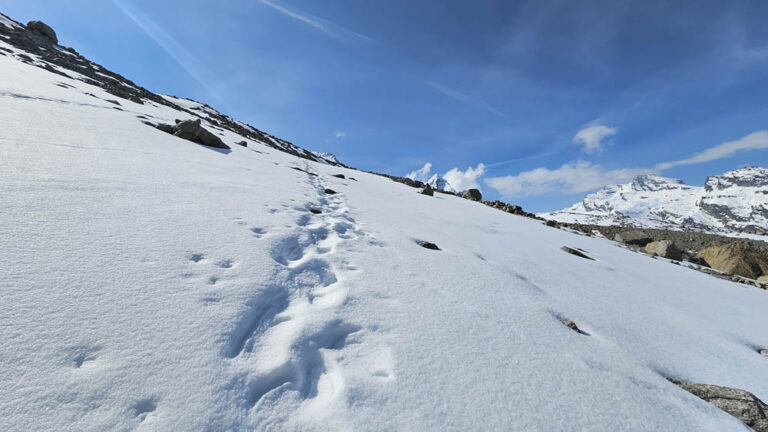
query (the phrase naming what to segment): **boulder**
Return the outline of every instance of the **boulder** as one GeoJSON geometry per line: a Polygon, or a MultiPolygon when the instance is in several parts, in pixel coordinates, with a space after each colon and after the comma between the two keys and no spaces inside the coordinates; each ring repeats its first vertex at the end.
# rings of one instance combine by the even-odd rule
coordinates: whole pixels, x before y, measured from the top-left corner
{"type": "Polygon", "coordinates": [[[336,194],[337,192],[331,189],[327,188],[325,190],[324,188],[324,193],[330,195],[336,194]]]}
{"type": "Polygon", "coordinates": [[[340,178],[341,179],[345,179],[345,175],[343,174],[334,174],[336,175],[332,175],[332,177],[340,178]]]}
{"type": "Polygon", "coordinates": [[[751,393],[744,390],[733,388],[704,384],[685,383],[670,379],[670,381],[687,391],[704,400],[735,417],[754,430],[758,432],[768,432],[768,406],[751,393]]]}
{"type": "Polygon", "coordinates": [[[658,241],[649,242],[645,247],[646,252],[652,255],[656,255],[673,260],[678,260],[682,259],[682,252],[676,245],[673,241],[669,240],[662,240],[658,241]]]}
{"type": "Polygon", "coordinates": [[[431,242],[425,241],[418,241],[417,244],[427,249],[434,250],[441,250],[437,245],[431,242]]]}
{"type": "Polygon", "coordinates": [[[243,141],[245,140],[238,142],[237,144],[244,147],[247,147],[247,141],[243,141]]]}
{"type": "Polygon", "coordinates": [[[615,235],[614,240],[629,245],[644,246],[652,241],[652,240],[648,235],[641,231],[634,230],[632,231],[627,231],[619,233],[615,235]]]}
{"type": "Polygon", "coordinates": [[[51,27],[44,23],[40,21],[30,21],[27,25],[27,29],[32,32],[41,36],[49,40],[54,44],[58,44],[57,36],[55,32],[51,27]]]}
{"type": "Polygon", "coordinates": [[[763,356],[768,357],[768,348],[764,349],[762,349],[758,350],[758,353],[763,356]]]}
{"type": "Polygon", "coordinates": [[[481,192],[477,189],[467,189],[462,195],[463,198],[468,199],[475,201],[480,201],[482,200],[482,196],[481,192]]]}
{"type": "Polygon", "coordinates": [[[428,185],[424,187],[420,193],[423,195],[432,196],[434,195],[434,192],[432,188],[428,185]]]}
{"type": "Polygon", "coordinates": [[[217,148],[229,149],[230,147],[223,143],[223,142],[219,137],[202,127],[200,118],[195,120],[189,120],[179,121],[179,119],[174,127],[174,135],[181,138],[185,139],[204,145],[217,148]]]}
{"type": "Polygon", "coordinates": [[[759,249],[745,242],[737,242],[720,245],[710,246],[699,252],[698,257],[702,259],[711,267],[727,274],[738,275],[752,279],[768,274],[768,252],[762,249],[759,249]]]}
{"type": "Polygon", "coordinates": [[[763,276],[759,276],[756,280],[761,283],[764,284],[768,284],[768,275],[761,275],[763,276]]]}

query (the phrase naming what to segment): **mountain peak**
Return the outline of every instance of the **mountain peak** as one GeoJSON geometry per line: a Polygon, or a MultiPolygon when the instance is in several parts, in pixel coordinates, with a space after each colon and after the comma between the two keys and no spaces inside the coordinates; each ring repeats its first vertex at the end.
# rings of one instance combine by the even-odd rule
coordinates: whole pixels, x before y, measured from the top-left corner
{"type": "Polygon", "coordinates": [[[458,192],[450,183],[441,176],[439,174],[435,173],[430,179],[426,181],[429,186],[434,189],[453,193],[458,192]]]}

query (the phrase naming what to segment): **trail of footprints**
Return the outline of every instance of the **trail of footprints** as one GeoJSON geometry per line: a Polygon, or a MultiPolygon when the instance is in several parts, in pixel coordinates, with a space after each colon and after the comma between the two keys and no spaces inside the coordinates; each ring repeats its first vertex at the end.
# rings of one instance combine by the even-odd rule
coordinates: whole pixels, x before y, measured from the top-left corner
{"type": "MultiPolygon", "coordinates": [[[[343,377],[335,356],[327,353],[341,351],[362,328],[358,325],[349,323],[335,317],[334,310],[344,304],[348,297],[348,289],[341,279],[342,272],[355,269],[349,265],[339,270],[325,258],[334,254],[339,246],[346,241],[367,236],[348,213],[342,194],[326,195],[319,176],[308,173],[310,183],[317,193],[317,198],[296,209],[299,213],[294,225],[289,227],[290,233],[275,243],[270,252],[271,258],[278,264],[271,285],[264,288],[248,303],[248,309],[230,335],[224,352],[225,356],[246,366],[244,404],[250,409],[264,399],[277,397],[287,391],[292,391],[303,399],[313,399],[313,403],[323,403],[333,400],[339,383],[343,384],[343,377]],[[323,376],[332,384],[319,389],[318,384],[323,376]]],[[[263,230],[253,229],[254,236],[264,235],[263,230]]]]}

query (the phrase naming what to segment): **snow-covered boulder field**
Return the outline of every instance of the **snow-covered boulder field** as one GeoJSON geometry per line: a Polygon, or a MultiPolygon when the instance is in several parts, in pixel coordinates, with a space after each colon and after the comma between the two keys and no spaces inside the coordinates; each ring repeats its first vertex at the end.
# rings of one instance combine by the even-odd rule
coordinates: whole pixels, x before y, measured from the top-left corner
{"type": "MultiPolygon", "coordinates": [[[[7,431],[427,431],[734,431],[749,430],[742,422],[666,379],[740,389],[768,401],[768,358],[758,352],[768,346],[768,293],[632,252],[606,239],[581,236],[449,194],[421,195],[418,190],[379,176],[301,158],[203,121],[230,149],[209,148],[144,125],[143,121],[172,124],[203,105],[168,97],[189,111],[179,111],[165,105],[118,100],[101,88],[17,60],[18,50],[0,40],[0,247],[0,430],[7,431]],[[439,250],[418,245],[432,242],[439,250]]],[[[731,394],[708,386],[702,394],[731,394]]]]}

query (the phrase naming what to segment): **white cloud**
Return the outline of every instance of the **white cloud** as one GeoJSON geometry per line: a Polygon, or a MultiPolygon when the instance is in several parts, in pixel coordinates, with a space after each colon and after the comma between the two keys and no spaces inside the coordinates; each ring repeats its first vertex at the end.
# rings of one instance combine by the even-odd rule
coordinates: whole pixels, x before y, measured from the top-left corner
{"type": "Polygon", "coordinates": [[[505,197],[514,197],[549,194],[549,193],[564,194],[582,193],[602,187],[609,184],[625,182],[637,175],[655,172],[651,169],[625,169],[607,170],[600,166],[579,160],[567,163],[556,169],[538,168],[515,175],[489,178],[484,181],[487,185],[496,190],[505,197]]]}
{"type": "Polygon", "coordinates": [[[573,138],[573,142],[583,144],[583,151],[588,154],[600,152],[603,150],[604,146],[603,142],[606,138],[614,135],[618,132],[618,128],[601,125],[592,125],[582,128],[573,138]]]}
{"type": "Polygon", "coordinates": [[[335,138],[340,139],[346,137],[346,133],[344,131],[338,130],[334,133],[335,138]]]}
{"type": "Polygon", "coordinates": [[[428,161],[423,167],[417,170],[408,173],[405,177],[414,180],[421,181],[425,181],[428,179],[431,172],[432,164],[428,161]]]}
{"type": "Polygon", "coordinates": [[[736,152],[748,150],[768,149],[768,131],[757,131],[735,141],[726,142],[707,149],[688,158],[676,161],[665,162],[657,164],[655,168],[658,170],[665,170],[676,166],[697,164],[732,156],[736,152]]]}
{"type": "Polygon", "coordinates": [[[329,21],[309,14],[290,9],[284,6],[277,4],[270,0],[257,0],[261,3],[287,16],[310,26],[334,38],[347,41],[361,40],[370,42],[372,39],[366,35],[347,29],[329,21]]]}
{"type": "Polygon", "coordinates": [[[480,187],[478,180],[485,172],[485,165],[481,163],[474,168],[468,167],[464,172],[457,168],[453,168],[444,174],[443,177],[452,186],[459,191],[463,191],[471,188],[475,188],[479,189],[480,187]]]}

